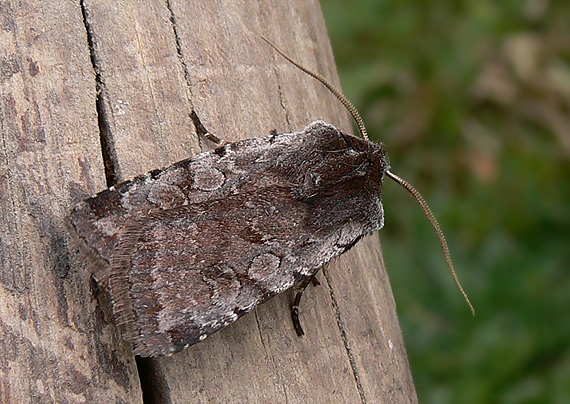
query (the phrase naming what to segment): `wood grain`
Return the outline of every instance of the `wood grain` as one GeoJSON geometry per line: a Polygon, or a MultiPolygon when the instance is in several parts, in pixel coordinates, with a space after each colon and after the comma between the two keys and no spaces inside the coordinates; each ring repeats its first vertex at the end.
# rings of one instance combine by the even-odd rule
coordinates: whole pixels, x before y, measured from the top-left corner
{"type": "Polygon", "coordinates": [[[63,223],[73,203],[84,195],[104,187],[104,183],[95,104],[95,82],[79,2],[44,2],[39,0],[19,3],[1,2],[0,7],[2,29],[0,36],[0,116],[1,128],[0,163],[0,403],[32,403],[114,402],[141,403],[142,396],[135,362],[128,350],[117,350],[114,328],[105,322],[89,288],[89,276],[82,263],[76,261],[63,223]]]}
{"type": "Polygon", "coordinates": [[[300,309],[306,335],[299,339],[293,330],[288,307],[293,296],[286,292],[202,342],[173,357],[139,361],[139,374],[127,347],[118,339],[113,325],[107,323],[90,292],[88,271],[70,246],[63,222],[75,200],[106,187],[99,140],[100,127],[106,130],[116,176],[124,180],[200,152],[204,146],[197,138],[189,113],[193,108],[209,131],[228,141],[264,135],[274,128],[281,132],[296,131],[320,117],[352,133],[349,115],[324,87],[283,60],[258,37],[265,35],[299,61],[339,84],[322,14],[317,1],[262,2],[248,1],[122,1],[84,0],[82,7],[66,2],[38,2],[17,10],[2,6],[3,29],[0,40],[3,49],[0,87],[2,103],[2,135],[0,171],[1,218],[0,329],[3,354],[0,358],[0,398],[7,403],[48,402],[93,402],[143,402],[138,376],[143,380],[144,401],[172,403],[204,402],[253,403],[405,403],[417,401],[377,235],[368,238],[328,267],[320,277],[322,285],[308,289],[300,309]]]}

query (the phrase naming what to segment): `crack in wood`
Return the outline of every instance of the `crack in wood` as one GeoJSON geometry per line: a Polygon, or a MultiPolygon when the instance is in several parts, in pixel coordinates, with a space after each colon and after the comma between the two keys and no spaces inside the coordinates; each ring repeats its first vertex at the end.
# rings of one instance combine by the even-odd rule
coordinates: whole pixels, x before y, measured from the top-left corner
{"type": "Polygon", "coordinates": [[[83,21],[86,31],[87,38],[91,63],[95,74],[96,86],[96,107],[102,155],[107,186],[110,187],[121,181],[121,172],[109,119],[111,115],[108,110],[108,104],[106,100],[105,83],[101,73],[100,64],[97,57],[93,31],[89,22],[89,13],[84,0],[80,2],[83,21]]]}
{"type": "Polygon", "coordinates": [[[344,323],[342,319],[340,309],[333,290],[331,281],[327,269],[323,268],[322,272],[324,274],[331,298],[333,309],[339,330],[340,330],[341,336],[349,361],[356,384],[357,388],[362,404],[366,404],[367,402],[365,396],[363,387],[361,383],[359,374],[354,355],[350,347],[346,330],[344,323]]]}
{"type": "Polygon", "coordinates": [[[167,382],[164,378],[162,372],[158,370],[157,361],[154,359],[137,357],[136,360],[139,376],[143,398],[142,401],[145,404],[172,404],[170,389],[167,382]]]}
{"type": "Polygon", "coordinates": [[[290,402],[287,393],[287,389],[285,385],[282,381],[282,374],[278,366],[275,362],[274,356],[270,354],[271,350],[267,348],[265,339],[263,335],[262,328],[259,317],[258,309],[255,309],[253,314],[255,319],[256,323],[261,344],[263,348],[263,352],[265,357],[267,361],[271,360],[275,371],[272,376],[276,388],[280,388],[285,398],[284,404],[288,404],[290,402]]]}
{"type": "MultiPolygon", "coordinates": [[[[277,63],[274,63],[274,73],[276,77],[276,81],[278,89],[279,98],[280,104],[282,108],[285,113],[285,117],[289,130],[292,130],[291,117],[289,111],[286,104],[285,99],[284,92],[281,83],[282,80],[277,63]]],[[[275,56],[274,59],[275,62],[275,56]]]]}
{"type": "Polygon", "coordinates": [[[183,54],[181,41],[180,36],[178,32],[177,24],[175,14],[171,4],[170,0],[166,0],[166,6],[170,14],[170,20],[174,36],[177,53],[178,58],[183,68],[184,76],[188,89],[188,95],[187,97],[192,111],[194,111],[194,105],[192,99],[192,86],[189,71],[183,54]]]}

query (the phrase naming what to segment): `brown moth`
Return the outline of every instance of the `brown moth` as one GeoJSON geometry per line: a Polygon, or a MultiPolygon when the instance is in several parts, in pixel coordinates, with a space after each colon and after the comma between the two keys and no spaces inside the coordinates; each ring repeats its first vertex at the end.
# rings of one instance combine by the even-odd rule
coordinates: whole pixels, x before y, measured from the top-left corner
{"type": "MultiPolygon", "coordinates": [[[[369,141],[361,118],[347,99],[323,78],[293,61],[268,41],[264,39],[289,61],[324,84],[346,106],[357,122],[362,138],[354,137],[323,121],[315,121],[299,132],[284,134],[272,133],[266,136],[221,145],[216,149],[114,186],[78,204],[69,217],[75,232],[104,265],[95,276],[110,293],[115,320],[125,340],[133,345],[134,353],[141,356],[169,355],[200,341],[274,296],[294,286],[298,289],[292,308],[293,322],[298,335],[304,334],[298,319],[298,307],[304,289],[323,266],[352,247],[364,236],[383,227],[382,182],[385,174],[398,182],[414,195],[432,223],[440,239],[451,271],[463,295],[467,298],[455,275],[445,240],[435,218],[420,195],[409,184],[392,173],[383,145],[369,141]]],[[[203,134],[216,141],[200,124],[203,134]]]]}

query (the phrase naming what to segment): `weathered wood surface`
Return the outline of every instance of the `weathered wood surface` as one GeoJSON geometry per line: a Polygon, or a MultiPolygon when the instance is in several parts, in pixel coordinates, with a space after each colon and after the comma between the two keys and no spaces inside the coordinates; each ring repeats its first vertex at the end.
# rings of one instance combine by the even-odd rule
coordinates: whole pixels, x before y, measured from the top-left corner
{"type": "MultiPolygon", "coordinates": [[[[126,179],[201,152],[189,113],[193,108],[209,130],[229,141],[266,134],[273,128],[283,133],[298,130],[319,117],[350,131],[351,124],[346,112],[321,85],[277,56],[258,36],[265,35],[296,58],[339,84],[321,11],[316,1],[258,2],[243,0],[230,2],[178,1],[119,1],[47,2],[36,0],[17,4],[0,2],[0,104],[2,140],[0,144],[0,402],[5,403],[143,402],[138,371],[129,349],[118,339],[113,325],[106,322],[89,288],[89,272],[70,243],[63,221],[75,201],[106,187],[99,135],[101,128],[109,137],[116,177],[126,179]],[[99,103],[96,109],[96,78],[99,82],[99,103]]],[[[301,308],[306,334],[302,339],[295,336],[289,313],[290,293],[283,294],[201,343],[173,357],[139,361],[145,401],[171,403],[207,402],[250,403],[405,403],[417,401],[377,236],[372,236],[333,263],[320,276],[321,286],[307,289],[301,308]]]]}
{"type": "Polygon", "coordinates": [[[134,359],[113,340],[113,328],[103,323],[89,287],[89,277],[80,263],[74,262],[63,223],[79,190],[92,192],[105,186],[98,135],[94,77],[79,2],[48,2],[37,0],[26,2],[0,2],[0,122],[1,128],[0,161],[0,402],[17,404],[34,403],[140,402],[141,393],[134,359]]]}

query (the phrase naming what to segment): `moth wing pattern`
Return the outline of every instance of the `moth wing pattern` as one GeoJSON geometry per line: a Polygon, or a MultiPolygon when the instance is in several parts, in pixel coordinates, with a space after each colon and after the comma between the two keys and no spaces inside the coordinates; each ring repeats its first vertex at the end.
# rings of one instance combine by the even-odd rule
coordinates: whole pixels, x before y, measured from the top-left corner
{"type": "Polygon", "coordinates": [[[381,197],[383,175],[390,165],[381,145],[349,135],[324,121],[315,121],[300,132],[265,136],[232,143],[119,185],[83,202],[72,212],[71,220],[78,234],[109,264],[106,271],[116,319],[125,339],[133,344],[135,353],[142,356],[154,356],[171,354],[197,342],[248,312],[271,297],[312,276],[324,265],[353,246],[362,236],[378,230],[384,224],[381,197]]]}

